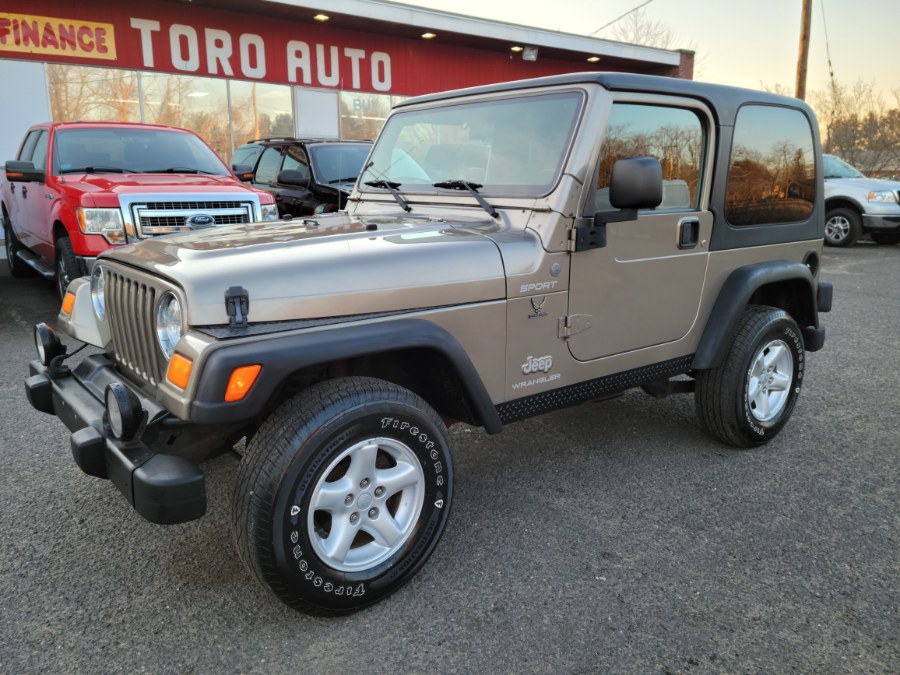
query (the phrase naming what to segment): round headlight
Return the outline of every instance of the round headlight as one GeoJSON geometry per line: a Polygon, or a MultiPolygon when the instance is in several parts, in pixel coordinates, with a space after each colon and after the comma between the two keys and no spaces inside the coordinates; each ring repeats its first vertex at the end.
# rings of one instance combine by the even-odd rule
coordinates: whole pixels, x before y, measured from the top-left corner
{"type": "Polygon", "coordinates": [[[159,345],[166,358],[170,359],[177,343],[182,335],[182,311],[177,297],[171,291],[163,294],[157,306],[156,317],[156,328],[159,345]]]}
{"type": "Polygon", "coordinates": [[[96,265],[92,273],[90,282],[91,288],[91,294],[92,304],[96,315],[99,320],[105,320],[105,277],[103,269],[100,265],[96,265]]]}

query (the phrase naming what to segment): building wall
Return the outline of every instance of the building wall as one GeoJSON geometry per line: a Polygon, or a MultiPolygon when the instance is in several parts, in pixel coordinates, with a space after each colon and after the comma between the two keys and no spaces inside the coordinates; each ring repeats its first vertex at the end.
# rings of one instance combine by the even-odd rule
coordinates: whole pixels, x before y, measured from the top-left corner
{"type": "MultiPolygon", "coordinates": [[[[16,91],[16,103],[0,112],[9,123],[0,125],[0,147],[15,150],[27,126],[45,120],[110,120],[168,124],[195,130],[227,161],[237,146],[253,138],[281,136],[370,139],[376,136],[392,105],[403,96],[592,68],[581,57],[568,61],[544,57],[528,62],[502,48],[487,49],[378,34],[378,21],[366,32],[160,0],[125,3],[102,0],[80,0],[77,5],[61,0],[31,0],[13,12],[0,10],[0,75],[7,91],[16,91]]],[[[691,78],[693,59],[689,52],[674,69],[647,62],[648,71],[691,78]]]]}

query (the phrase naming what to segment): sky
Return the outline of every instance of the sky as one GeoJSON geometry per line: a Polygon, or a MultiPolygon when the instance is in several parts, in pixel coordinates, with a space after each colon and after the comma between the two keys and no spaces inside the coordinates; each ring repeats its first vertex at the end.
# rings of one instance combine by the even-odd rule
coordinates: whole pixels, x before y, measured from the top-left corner
{"type": "MultiPolygon", "coordinates": [[[[759,89],[781,85],[793,93],[796,78],[802,4],[801,0],[651,0],[643,9],[645,18],[665,25],[675,38],[672,48],[692,49],[697,53],[694,79],[759,89]]],[[[826,31],[834,75],[838,83],[850,87],[860,80],[873,85],[889,104],[900,104],[900,40],[897,35],[900,0],[814,0],[806,92],[825,91],[829,86],[829,71],[826,47],[826,31]]],[[[580,35],[589,34],[646,0],[554,0],[550,2],[532,2],[514,0],[400,0],[405,4],[580,35]]],[[[610,27],[595,37],[613,39],[610,27]]]]}

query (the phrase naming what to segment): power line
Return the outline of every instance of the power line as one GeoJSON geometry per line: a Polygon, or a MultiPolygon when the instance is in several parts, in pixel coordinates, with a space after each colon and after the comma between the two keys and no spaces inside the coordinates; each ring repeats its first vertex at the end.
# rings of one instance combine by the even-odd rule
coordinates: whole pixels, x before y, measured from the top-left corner
{"type": "Polygon", "coordinates": [[[827,61],[828,63],[829,73],[832,89],[834,91],[836,87],[830,51],[830,45],[827,30],[827,23],[825,15],[824,0],[820,0],[823,20],[823,29],[825,40],[827,61]]]}
{"type": "Polygon", "coordinates": [[[646,1],[637,6],[629,10],[615,19],[602,26],[589,34],[590,37],[600,32],[606,28],[612,25],[634,12],[651,3],[654,0],[644,0],[646,1]]]}

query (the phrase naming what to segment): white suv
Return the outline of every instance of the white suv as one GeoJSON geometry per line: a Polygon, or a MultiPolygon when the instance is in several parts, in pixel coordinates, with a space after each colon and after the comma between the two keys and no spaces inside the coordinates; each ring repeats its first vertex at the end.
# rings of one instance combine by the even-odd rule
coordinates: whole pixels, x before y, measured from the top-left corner
{"type": "Polygon", "coordinates": [[[825,154],[823,158],[825,177],[824,186],[826,207],[825,244],[832,246],[848,246],[853,244],[862,233],[868,233],[876,243],[886,245],[900,244],[900,182],[866,177],[859,171],[836,156],[825,154]]]}

